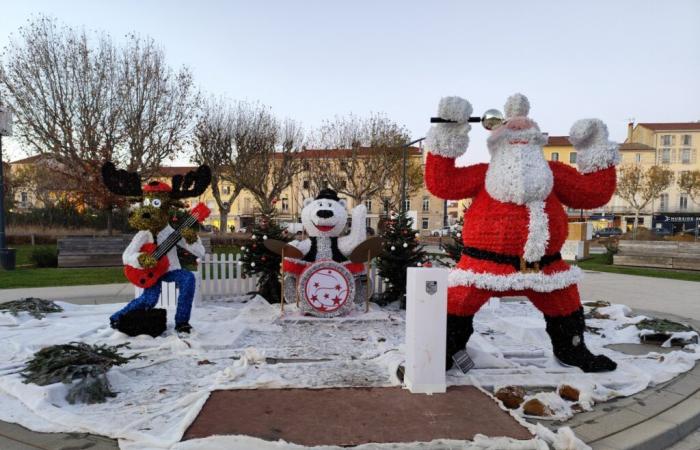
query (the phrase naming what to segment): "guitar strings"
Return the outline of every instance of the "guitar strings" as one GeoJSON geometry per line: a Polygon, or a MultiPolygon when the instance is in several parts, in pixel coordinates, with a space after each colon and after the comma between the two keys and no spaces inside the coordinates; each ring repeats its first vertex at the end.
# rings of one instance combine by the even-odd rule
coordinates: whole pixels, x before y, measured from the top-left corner
{"type": "Polygon", "coordinates": [[[181,226],[167,237],[163,243],[159,244],[157,250],[153,253],[154,259],[159,259],[166,253],[182,238],[180,234],[181,230],[190,226],[198,220],[196,218],[190,215],[182,224],[181,226]]]}

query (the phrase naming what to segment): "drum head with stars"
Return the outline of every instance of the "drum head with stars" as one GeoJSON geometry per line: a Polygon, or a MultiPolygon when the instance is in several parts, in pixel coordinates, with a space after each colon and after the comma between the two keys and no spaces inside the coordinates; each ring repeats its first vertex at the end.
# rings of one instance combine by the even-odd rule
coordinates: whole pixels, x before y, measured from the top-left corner
{"type": "Polygon", "coordinates": [[[349,311],[349,307],[353,304],[355,284],[352,274],[342,265],[333,261],[320,261],[308,267],[301,275],[299,286],[299,294],[302,300],[302,311],[320,317],[331,317],[343,314],[349,311]]]}

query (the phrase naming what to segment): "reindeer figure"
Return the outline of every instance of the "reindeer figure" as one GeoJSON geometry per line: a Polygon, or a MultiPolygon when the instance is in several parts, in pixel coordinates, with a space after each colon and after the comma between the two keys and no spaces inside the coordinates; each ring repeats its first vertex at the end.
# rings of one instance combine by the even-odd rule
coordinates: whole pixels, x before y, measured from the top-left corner
{"type": "Polygon", "coordinates": [[[161,290],[161,282],[175,282],[179,289],[175,319],[175,328],[177,332],[189,333],[192,328],[189,323],[195,288],[195,277],[190,271],[182,269],[177,254],[176,245],[199,257],[203,257],[206,251],[195,231],[189,226],[206,218],[210,212],[203,203],[191,211],[192,217],[176,230],[169,225],[169,208],[184,206],[180,199],[199,196],[205,191],[211,181],[211,172],[208,166],[201,166],[195,171],[191,171],[184,176],[178,174],[172,178],[172,186],[159,181],[150,181],[142,187],[139,173],[117,170],[113,163],[106,162],[101,169],[104,183],[111,192],[120,196],[126,196],[131,201],[141,203],[130,212],[129,223],[137,232],[123,254],[125,273],[132,283],[144,288],[143,293],[110,317],[110,326],[133,336],[145,328],[157,331],[145,333],[157,336],[165,330],[165,315],[145,314],[156,306],[161,290]],[[143,320],[160,322],[157,324],[137,324],[143,320]]]}

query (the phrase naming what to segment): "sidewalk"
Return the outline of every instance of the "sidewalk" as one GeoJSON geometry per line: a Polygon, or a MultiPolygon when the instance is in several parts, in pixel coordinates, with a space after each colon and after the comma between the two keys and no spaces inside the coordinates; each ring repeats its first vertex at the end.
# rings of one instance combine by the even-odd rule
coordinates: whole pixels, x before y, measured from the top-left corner
{"type": "Polygon", "coordinates": [[[36,297],[51,300],[58,300],[78,304],[97,304],[127,302],[134,298],[134,286],[128,282],[122,284],[109,284],[93,285],[32,288],[0,289],[0,303],[30,297],[36,297]]]}

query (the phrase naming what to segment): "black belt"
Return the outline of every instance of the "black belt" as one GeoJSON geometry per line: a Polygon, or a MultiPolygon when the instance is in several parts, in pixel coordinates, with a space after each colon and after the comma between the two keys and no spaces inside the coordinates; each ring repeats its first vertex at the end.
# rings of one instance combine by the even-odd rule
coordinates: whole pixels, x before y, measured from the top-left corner
{"type": "Polygon", "coordinates": [[[506,255],[489,251],[478,249],[474,247],[464,247],[462,251],[463,254],[476,259],[486,260],[502,264],[508,264],[514,267],[517,271],[526,272],[538,272],[547,265],[562,259],[560,252],[544,256],[538,261],[531,262],[527,261],[521,256],[506,255]]]}

